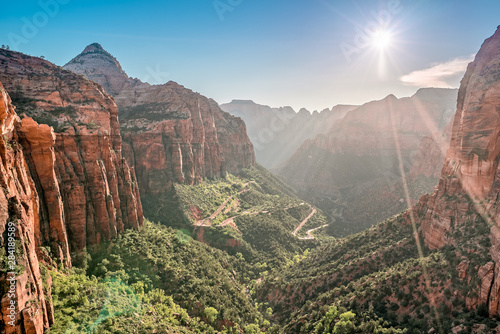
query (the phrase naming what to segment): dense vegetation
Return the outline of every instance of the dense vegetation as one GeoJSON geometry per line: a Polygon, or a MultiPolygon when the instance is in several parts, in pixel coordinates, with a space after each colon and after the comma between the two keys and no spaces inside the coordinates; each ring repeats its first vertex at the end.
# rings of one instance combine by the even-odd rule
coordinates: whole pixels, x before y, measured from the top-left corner
{"type": "Polygon", "coordinates": [[[264,315],[260,313],[247,295],[241,272],[247,271],[247,266],[243,261],[194,240],[182,232],[147,221],[140,231],[130,230],[111,242],[100,246],[81,256],[80,270],[73,270],[69,276],[61,273],[51,272],[54,281],[53,294],[57,325],[52,328],[52,332],[57,333],[70,331],[108,333],[129,333],[132,327],[139,333],[149,333],[152,328],[165,333],[181,333],[191,331],[205,333],[224,330],[229,333],[246,328],[270,329],[271,325],[264,315]]]}
{"type": "Polygon", "coordinates": [[[258,279],[261,272],[278,268],[288,263],[308,249],[317,247],[321,242],[329,239],[322,230],[315,231],[316,240],[303,240],[297,237],[303,236],[307,230],[327,224],[326,218],[319,209],[295,237],[292,233],[301,222],[312,212],[313,208],[298,198],[291,189],[275,176],[260,166],[243,169],[239,177],[229,174],[224,178],[212,180],[203,180],[200,184],[193,186],[174,184],[172,190],[167,193],[157,196],[149,202],[143,201],[145,216],[159,221],[166,225],[188,230],[194,238],[234,256],[238,255],[255,268],[244,274],[248,279],[258,279]]]}
{"type": "MultiPolygon", "coordinates": [[[[449,198],[450,204],[463,203],[471,207],[461,225],[453,222],[449,235],[450,245],[433,252],[422,245],[421,257],[418,251],[414,230],[406,213],[391,218],[363,232],[338,240],[330,239],[317,229],[314,240],[303,240],[291,233],[311,213],[313,207],[297,198],[291,189],[259,166],[244,170],[240,176],[229,175],[223,179],[205,180],[197,186],[174,185],[169,199],[178,206],[178,229],[147,221],[141,231],[128,231],[110,242],[72,257],[77,268],[69,272],[51,271],[56,322],[51,333],[88,333],[217,333],[426,333],[433,330],[437,333],[471,333],[473,328],[486,332],[496,327],[497,321],[488,318],[487,309],[483,304],[475,311],[468,311],[467,304],[478,298],[480,282],[473,272],[468,280],[459,272],[466,263],[468,270],[476,270],[491,261],[487,251],[491,246],[488,236],[489,224],[472,210],[474,203],[467,197],[449,198]]],[[[306,229],[322,226],[327,222],[319,209],[303,227],[302,236],[306,229]]],[[[426,207],[415,207],[416,218],[423,218],[426,207]]]]}
{"type": "MultiPolygon", "coordinates": [[[[242,257],[233,257],[189,238],[181,232],[147,221],[145,227],[138,231],[130,230],[113,241],[80,255],[80,269],[56,271],[53,267],[51,271],[42,266],[45,288],[50,274],[52,279],[52,296],[55,312],[55,325],[51,327],[50,333],[246,333],[288,333],[272,322],[273,311],[267,303],[254,303],[247,293],[248,287],[241,283],[242,278],[239,272],[244,272],[247,265],[242,257]]],[[[374,314],[365,313],[359,316],[346,309],[332,307],[315,328],[315,333],[352,333],[346,329],[354,329],[366,332],[367,328],[376,329],[380,333],[399,333],[394,330],[383,330],[388,324],[374,314]]],[[[295,259],[297,263],[308,255],[304,256],[295,259]]]]}
{"type": "MultiPolygon", "coordinates": [[[[426,333],[433,328],[436,333],[451,333],[452,327],[462,333],[470,333],[474,324],[482,323],[484,331],[497,326],[497,322],[488,318],[484,306],[480,306],[476,311],[468,311],[467,300],[472,301],[478,296],[480,283],[473,273],[470,281],[459,274],[459,263],[466,262],[469,268],[478,268],[492,261],[488,254],[489,244],[488,224],[472,214],[468,222],[456,227],[449,237],[454,239],[456,245],[432,251],[422,246],[424,257],[420,257],[410,221],[406,215],[399,215],[365,231],[314,250],[304,260],[276,275],[272,275],[256,287],[257,300],[271,300],[270,305],[275,310],[275,320],[285,325],[285,332],[302,333],[312,333],[322,322],[330,306],[347,308],[357,315],[373,315],[384,320],[383,324],[405,330],[409,333],[426,333]]],[[[417,208],[417,212],[426,212],[421,208],[417,208]]]]}

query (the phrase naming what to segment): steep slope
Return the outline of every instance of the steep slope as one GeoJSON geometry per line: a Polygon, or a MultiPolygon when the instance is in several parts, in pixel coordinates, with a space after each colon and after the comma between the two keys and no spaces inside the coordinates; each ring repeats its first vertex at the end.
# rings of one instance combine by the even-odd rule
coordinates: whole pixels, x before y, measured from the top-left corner
{"type": "Polygon", "coordinates": [[[224,176],[226,172],[238,173],[242,168],[255,164],[253,148],[246,134],[245,124],[241,120],[222,111],[214,101],[172,82],[163,85],[147,86],[131,90],[124,90],[116,98],[120,108],[121,125],[125,144],[124,153],[136,168],[142,194],[154,194],[160,192],[171,182],[177,182],[185,184],[196,184],[206,177],[211,178],[224,176]]]}
{"type": "Polygon", "coordinates": [[[54,321],[52,303],[45,297],[50,295],[50,282],[44,281],[43,285],[39,264],[39,258],[42,254],[40,249],[41,245],[39,207],[39,198],[21,147],[15,128],[20,121],[15,112],[8,95],[0,82],[0,128],[1,132],[0,143],[0,242],[2,246],[0,250],[0,296],[1,300],[0,315],[0,333],[20,333],[21,327],[24,333],[42,333],[54,321]]]}
{"type": "Polygon", "coordinates": [[[421,176],[436,178],[440,177],[442,168],[442,164],[445,160],[446,152],[449,147],[451,136],[451,132],[453,120],[451,120],[449,124],[440,132],[436,132],[426,136],[420,141],[419,147],[413,156],[410,168],[410,172],[409,175],[411,179],[415,179],[421,176]]]}
{"type": "Polygon", "coordinates": [[[97,43],[94,43],[87,46],[80,54],[65,65],[64,68],[73,72],[81,74],[102,86],[109,95],[116,95],[128,85],[137,85],[141,83],[137,80],[128,77],[117,60],[109,53],[103,49],[101,45],[97,43]]]}
{"type": "Polygon", "coordinates": [[[477,223],[474,229],[468,231],[457,239],[463,247],[465,255],[468,248],[476,243],[482,245],[477,254],[469,254],[467,262],[451,248],[444,248],[438,251],[430,251],[424,246],[420,255],[408,212],[378,224],[365,231],[337,241],[313,251],[302,261],[284,270],[275,271],[256,287],[256,299],[261,303],[267,302],[274,311],[274,321],[284,324],[286,333],[313,333],[330,306],[343,307],[350,310],[357,316],[369,313],[381,318],[395,328],[406,329],[408,333],[494,333],[499,322],[488,318],[488,312],[469,302],[475,297],[488,294],[481,282],[491,277],[491,267],[485,265],[480,277],[469,278],[467,266],[483,265],[489,261],[487,223],[477,223]]]}
{"type": "MultiPolygon", "coordinates": [[[[453,123],[451,142],[438,186],[432,195],[421,200],[426,207],[423,213],[425,217],[422,230],[427,245],[432,248],[438,248],[448,245],[458,246],[457,234],[472,228],[480,221],[486,221],[491,228],[490,234],[492,263],[481,263],[480,267],[465,266],[468,274],[474,278],[477,274],[482,281],[484,293],[469,302],[476,305],[483,304],[487,305],[491,315],[500,315],[500,269],[498,265],[500,258],[500,230],[498,198],[500,191],[498,162],[500,161],[500,143],[499,139],[500,123],[500,26],[495,34],[484,42],[474,61],[469,65],[460,87],[457,110],[453,123]]],[[[474,254],[478,253],[477,246],[471,246],[469,253],[474,254]]]]}
{"type": "Polygon", "coordinates": [[[244,286],[241,282],[244,274],[240,269],[244,267],[239,260],[204,244],[193,240],[187,236],[180,237],[180,232],[146,220],[145,226],[138,231],[129,229],[122,235],[108,244],[104,244],[94,249],[87,273],[79,272],[70,276],[53,272],[54,282],[54,295],[55,323],[50,333],[67,333],[71,331],[82,333],[96,331],[101,333],[214,333],[226,328],[231,332],[240,333],[245,326],[258,320],[261,325],[264,319],[246,295],[244,286]],[[76,293],[81,298],[74,298],[76,293]],[[213,310],[212,314],[206,310],[213,310]]]}
{"type": "Polygon", "coordinates": [[[402,164],[406,174],[414,170],[413,178],[408,181],[412,199],[416,201],[421,195],[432,191],[436,182],[435,171],[442,163],[439,153],[434,155],[418,154],[419,150],[425,149],[424,139],[439,152],[446,150],[445,143],[436,136],[450,121],[456,102],[457,90],[445,89],[421,89],[412,97],[398,99],[392,95],[380,101],[370,102],[348,113],[343,119],[336,122],[327,134],[318,135],[314,139],[306,140],[299,149],[280,172],[292,186],[300,190],[300,194],[336,219],[331,230],[335,235],[344,235],[362,230],[405,209],[406,204],[400,166],[402,164]],[[426,170],[418,171],[418,167],[427,158],[429,165],[426,170]]]}
{"type": "MultiPolygon", "coordinates": [[[[214,101],[172,82],[161,85],[152,85],[128,78],[114,58],[97,44],[92,44],[64,67],[93,80],[103,83],[108,92],[114,96],[118,105],[124,143],[123,154],[136,171],[140,190],[144,204],[162,196],[167,202],[173,182],[192,185],[199,183],[204,178],[223,177],[227,172],[236,173],[242,169],[256,164],[252,145],[247,136],[244,122],[240,119],[222,111],[214,101]]],[[[165,209],[164,207],[144,208],[148,217],[165,209]]]]}
{"type": "Polygon", "coordinates": [[[40,227],[42,242],[49,245],[54,256],[69,264],[69,251],[78,252],[86,247],[114,237],[126,228],[138,228],[142,223],[142,209],[134,173],[121,154],[121,139],[118,121],[118,110],[112,98],[105,93],[99,85],[41,59],[2,49],[0,53],[0,79],[11,96],[22,119],[19,128],[20,141],[25,148],[26,159],[42,201],[40,213],[44,218],[40,227]],[[49,127],[36,125],[27,115],[42,124],[54,126],[54,134],[49,127]]]}
{"type": "Polygon", "coordinates": [[[336,120],[341,119],[348,112],[356,108],[358,106],[342,105],[335,106],[331,109],[326,109],[319,113],[316,111],[311,114],[306,108],[296,112],[290,107],[272,108],[268,106],[256,104],[252,101],[242,100],[233,100],[232,102],[220,105],[221,109],[235,116],[240,117],[244,120],[247,126],[249,136],[255,148],[257,161],[267,168],[274,168],[282,166],[295,152],[306,139],[311,139],[319,134],[326,133],[336,120]]]}
{"type": "Polygon", "coordinates": [[[190,222],[193,237],[212,246],[223,250],[232,255],[241,253],[248,264],[262,263],[265,268],[260,271],[278,267],[292,260],[295,255],[303,252],[307,248],[314,248],[319,244],[316,238],[325,239],[323,230],[316,231],[315,238],[305,238],[307,230],[326,225],[326,217],[318,210],[296,197],[291,189],[262,167],[258,165],[242,170],[238,177],[230,174],[223,178],[212,181],[205,181],[195,186],[175,184],[175,196],[178,200],[176,204],[181,209],[182,213],[190,222]]]}

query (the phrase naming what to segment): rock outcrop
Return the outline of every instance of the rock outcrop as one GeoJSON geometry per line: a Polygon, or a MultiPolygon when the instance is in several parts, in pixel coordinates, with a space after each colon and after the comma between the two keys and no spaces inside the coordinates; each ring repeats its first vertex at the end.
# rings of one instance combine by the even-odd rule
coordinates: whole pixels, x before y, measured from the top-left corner
{"type": "Polygon", "coordinates": [[[454,231],[461,229],[477,229],[474,225],[477,220],[485,220],[491,228],[490,234],[491,246],[490,252],[493,262],[479,268],[473,268],[480,282],[480,290],[475,300],[468,300],[469,306],[484,304],[488,306],[491,315],[500,315],[500,228],[498,199],[500,194],[500,171],[498,167],[500,157],[500,26],[495,34],[484,42],[474,61],[469,65],[460,87],[456,114],[454,118],[450,145],[439,183],[432,195],[422,198],[420,202],[425,209],[425,216],[421,228],[426,244],[431,248],[438,248],[448,244],[455,244],[454,231]]]}
{"type": "Polygon", "coordinates": [[[155,196],[168,190],[173,182],[188,184],[195,184],[205,177],[221,177],[227,172],[238,173],[240,169],[255,164],[255,158],[252,145],[246,133],[246,127],[242,120],[221,110],[216,102],[190,90],[174,82],[169,82],[162,85],[150,85],[128,77],[108,53],[93,44],[86,48],[83,52],[64,67],[98,82],[105,80],[104,88],[115,97],[119,110],[122,133],[124,140],[124,155],[136,171],[142,196],[155,196]]]}
{"type": "Polygon", "coordinates": [[[401,166],[406,174],[414,177],[407,180],[412,199],[416,201],[421,195],[432,191],[437,181],[434,171],[442,166],[443,160],[439,155],[446,145],[433,134],[442,132],[444,127],[449,124],[456,105],[457,89],[420,89],[413,97],[399,99],[391,95],[382,100],[371,102],[349,112],[332,126],[326,134],[317,135],[314,139],[306,140],[280,172],[283,176],[311,202],[336,218],[337,222],[336,226],[345,229],[332,231],[339,236],[360,231],[407,208],[401,166]],[[428,145],[435,147],[436,155],[426,151],[419,154],[428,145]]]}
{"type": "Polygon", "coordinates": [[[410,177],[415,179],[422,175],[428,177],[439,178],[441,174],[442,166],[445,160],[446,153],[449,147],[451,134],[452,122],[440,132],[435,132],[426,136],[420,141],[419,148],[413,156],[410,169],[410,177]]]}
{"type": "Polygon", "coordinates": [[[121,126],[124,139],[124,154],[135,167],[142,194],[154,194],[162,191],[172,182],[195,184],[205,177],[210,178],[224,176],[226,172],[238,173],[242,168],[255,164],[253,148],[246,134],[245,124],[240,119],[221,111],[216,102],[191,91],[174,82],[169,82],[163,85],[148,86],[137,89],[123,91],[116,97],[120,107],[121,126]]]}
{"type": "Polygon", "coordinates": [[[252,101],[244,100],[233,100],[232,102],[220,105],[221,109],[235,116],[242,118],[247,126],[249,137],[254,145],[256,154],[257,161],[264,166],[268,168],[274,168],[281,167],[295,152],[305,140],[314,138],[316,135],[325,133],[333,126],[334,122],[342,118],[350,111],[358,107],[351,105],[338,105],[330,109],[326,109],[320,112],[314,111],[312,114],[304,108],[297,113],[290,107],[271,108],[271,107],[257,104],[252,101]]]}
{"type": "Polygon", "coordinates": [[[15,129],[20,120],[16,114],[6,91],[0,82],[0,187],[0,243],[2,247],[0,251],[0,294],[1,298],[0,315],[0,333],[27,333],[42,334],[53,322],[53,309],[50,300],[45,297],[50,293],[50,281],[45,281],[46,291],[44,289],[39,264],[39,259],[41,239],[40,235],[39,198],[21,147],[18,135],[15,129]]]}
{"type": "Polygon", "coordinates": [[[69,264],[69,251],[77,252],[89,245],[97,244],[102,240],[108,240],[127,228],[138,228],[142,223],[142,209],[134,174],[121,154],[121,138],[118,120],[118,109],[112,98],[97,84],[41,59],[6,50],[0,50],[0,79],[11,96],[18,113],[23,118],[18,127],[18,131],[21,143],[26,149],[24,153],[41,199],[40,213],[45,218],[40,227],[42,242],[49,244],[54,255],[69,264]],[[53,126],[53,131],[46,125],[53,126]]]}
{"type": "Polygon", "coordinates": [[[87,46],[80,55],[77,56],[64,66],[64,68],[73,72],[81,74],[102,86],[108,94],[115,95],[124,89],[124,86],[133,85],[138,81],[128,77],[115,57],[103,49],[101,45],[97,43],[94,43],[87,46]]]}

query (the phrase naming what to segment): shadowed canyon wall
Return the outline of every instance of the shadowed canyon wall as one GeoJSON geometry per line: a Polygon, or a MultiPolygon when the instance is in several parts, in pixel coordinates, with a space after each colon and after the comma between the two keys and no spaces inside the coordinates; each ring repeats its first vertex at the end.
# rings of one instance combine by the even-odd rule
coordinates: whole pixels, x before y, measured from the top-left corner
{"type": "MultiPolygon", "coordinates": [[[[455,244],[453,234],[461,229],[475,229],[477,220],[485,220],[491,228],[490,233],[492,262],[468,268],[470,262],[464,259],[462,271],[467,272],[469,276],[478,276],[481,287],[477,297],[468,300],[468,306],[472,307],[482,304],[487,305],[491,315],[500,315],[500,222],[498,218],[500,214],[498,203],[500,192],[500,172],[498,164],[500,160],[500,26],[495,34],[484,42],[474,61],[468,67],[459,91],[457,109],[453,122],[450,147],[447,153],[438,186],[430,196],[425,196],[420,200],[421,208],[420,215],[425,216],[421,228],[426,244],[433,249],[455,244]]],[[[474,250],[470,249],[470,254],[474,255],[474,250]]]]}

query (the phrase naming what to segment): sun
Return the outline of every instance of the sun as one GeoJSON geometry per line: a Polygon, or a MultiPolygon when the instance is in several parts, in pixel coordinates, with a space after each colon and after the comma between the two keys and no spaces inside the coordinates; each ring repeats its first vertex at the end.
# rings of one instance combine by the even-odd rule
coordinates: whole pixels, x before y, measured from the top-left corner
{"type": "Polygon", "coordinates": [[[375,32],[372,37],[372,45],[380,50],[383,50],[390,46],[392,40],[392,36],[390,32],[385,30],[380,30],[376,32],[375,32]]]}

